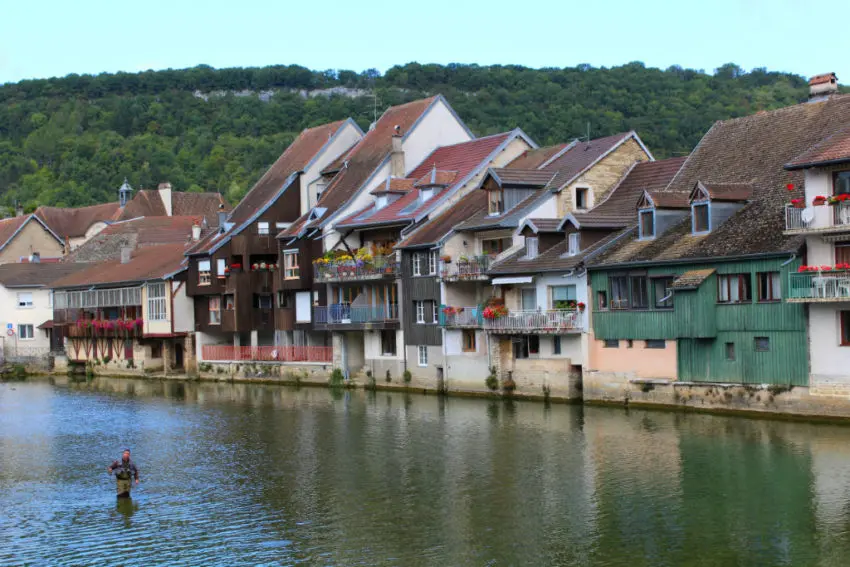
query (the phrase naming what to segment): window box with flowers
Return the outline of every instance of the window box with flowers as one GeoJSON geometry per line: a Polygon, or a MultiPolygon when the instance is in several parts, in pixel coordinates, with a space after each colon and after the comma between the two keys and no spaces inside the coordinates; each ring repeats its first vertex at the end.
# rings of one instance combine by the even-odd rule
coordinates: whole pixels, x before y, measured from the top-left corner
{"type": "Polygon", "coordinates": [[[825,196],[819,195],[813,198],[812,205],[815,206],[821,206],[825,205],[827,201],[827,197],[825,196]]]}
{"type": "Polygon", "coordinates": [[[790,205],[794,208],[805,208],[805,203],[804,199],[800,198],[797,198],[790,201],[790,205]]]}

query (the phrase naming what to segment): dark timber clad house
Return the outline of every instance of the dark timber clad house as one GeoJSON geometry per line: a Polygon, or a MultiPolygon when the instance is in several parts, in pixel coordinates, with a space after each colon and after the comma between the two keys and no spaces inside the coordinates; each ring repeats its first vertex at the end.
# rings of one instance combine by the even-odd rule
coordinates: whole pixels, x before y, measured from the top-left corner
{"type": "Polygon", "coordinates": [[[717,383],[739,383],[808,386],[807,333],[804,306],[782,301],[789,296],[788,278],[804,261],[803,241],[799,235],[783,233],[785,203],[800,195],[803,175],[783,169],[784,165],[828,135],[850,125],[850,97],[838,96],[714,124],[669,185],[661,191],[646,191],[637,206],[638,224],[623,231],[617,241],[590,262],[593,312],[592,376],[585,379],[585,398],[593,399],[617,398],[632,389],[629,380],[654,379],[717,383]]]}
{"type": "MultiPolygon", "coordinates": [[[[359,140],[362,133],[352,120],[331,123],[303,131],[284,152],[233,211],[222,220],[220,229],[205,238],[189,252],[187,291],[194,301],[198,349],[201,360],[284,359],[284,349],[257,349],[264,346],[326,346],[326,338],[321,334],[314,334],[296,328],[298,303],[291,289],[282,286],[283,279],[290,277],[300,278],[301,259],[297,256],[283,258],[275,235],[291,225],[316,198],[322,184],[322,170],[359,140]]],[[[306,305],[308,312],[310,305],[309,282],[306,282],[306,305]]]]}

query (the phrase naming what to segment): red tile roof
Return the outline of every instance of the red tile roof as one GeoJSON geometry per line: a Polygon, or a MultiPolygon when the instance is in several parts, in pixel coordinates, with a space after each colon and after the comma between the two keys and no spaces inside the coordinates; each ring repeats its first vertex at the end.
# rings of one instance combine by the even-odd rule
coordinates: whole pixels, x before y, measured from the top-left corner
{"type": "Polygon", "coordinates": [[[682,191],[646,190],[646,192],[652,201],[655,207],[664,209],[669,208],[690,208],[690,193],[682,191]]]}
{"type": "MultiPolygon", "coordinates": [[[[434,96],[389,108],[380,118],[375,125],[342,159],[346,163],[323,192],[316,207],[325,209],[331,214],[346,203],[361,187],[390,153],[392,144],[392,136],[397,125],[403,136],[440,96],[434,96]]],[[[311,213],[306,213],[304,217],[282,232],[280,236],[297,236],[301,228],[306,228],[315,225],[321,225],[327,214],[320,219],[307,223],[306,218],[311,213]]]]}
{"type": "Polygon", "coordinates": [[[750,183],[716,183],[700,182],[699,185],[707,191],[711,200],[718,201],[725,201],[740,202],[749,200],[753,192],[753,185],[750,183]]]}
{"type": "Polygon", "coordinates": [[[185,266],[185,244],[164,244],[140,248],[133,250],[130,262],[122,264],[119,259],[106,261],[92,264],[88,268],[78,271],[73,274],[55,281],[52,286],[56,288],[70,288],[86,286],[132,283],[155,279],[161,279],[178,271],[185,266]]]}
{"type": "Polygon", "coordinates": [[[801,169],[821,165],[836,164],[850,161],[850,127],[822,140],[787,164],[786,163],[785,168],[790,170],[801,169]]]}
{"type": "Polygon", "coordinates": [[[511,168],[520,169],[536,170],[544,163],[563,150],[568,147],[571,143],[563,143],[555,145],[541,148],[528,150],[518,157],[511,164],[511,168]]]}
{"type": "Polygon", "coordinates": [[[405,193],[414,189],[416,181],[417,180],[408,178],[388,177],[386,181],[373,190],[371,194],[375,195],[385,193],[405,193]]]}
{"type": "Polygon", "coordinates": [[[99,222],[107,222],[113,220],[120,213],[120,207],[118,202],[75,208],[65,208],[41,206],[36,209],[35,214],[58,235],[63,238],[76,238],[83,237],[91,226],[99,222]]]}
{"type": "Polygon", "coordinates": [[[474,190],[465,196],[456,204],[440,215],[430,219],[396,246],[402,248],[430,246],[434,245],[451,232],[456,225],[470,217],[487,206],[487,192],[474,190]]]}
{"type": "MultiPolygon", "coordinates": [[[[207,219],[208,226],[218,226],[218,213],[221,209],[228,212],[230,208],[219,193],[191,193],[171,190],[171,215],[176,216],[200,215],[207,219]]],[[[164,217],[168,215],[168,211],[159,190],[140,190],[123,209],[119,209],[113,220],[123,221],[143,217],[164,217]]]]}
{"type": "Polygon", "coordinates": [[[87,265],[67,262],[31,263],[9,263],[0,265],[0,284],[9,287],[37,287],[46,286],[59,279],[86,268],[87,265]]]}
{"type": "Polygon", "coordinates": [[[809,85],[815,85],[820,84],[829,83],[837,79],[835,73],[827,73],[825,74],[815,75],[809,79],[809,85]]]}
{"type": "MultiPolygon", "coordinates": [[[[444,187],[450,187],[452,183],[459,183],[478,168],[488,165],[483,162],[513,134],[508,132],[448,146],[437,148],[414,169],[408,179],[418,179],[416,184],[420,186],[437,185],[444,187]]],[[[389,223],[395,221],[408,223],[436,203],[438,199],[446,194],[446,190],[435,191],[431,198],[417,206],[422,192],[418,187],[380,210],[374,210],[374,204],[361,210],[338,223],[338,226],[350,227],[389,223]]]]}

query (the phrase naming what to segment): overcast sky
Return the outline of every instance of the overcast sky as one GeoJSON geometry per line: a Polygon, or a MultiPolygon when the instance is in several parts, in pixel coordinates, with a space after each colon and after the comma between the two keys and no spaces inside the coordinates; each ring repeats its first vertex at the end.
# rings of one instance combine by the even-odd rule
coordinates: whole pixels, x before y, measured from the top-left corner
{"type": "Polygon", "coordinates": [[[730,61],[748,70],[758,66],[808,76],[834,70],[843,83],[850,83],[850,53],[843,24],[850,15],[850,1],[826,0],[815,3],[786,0],[643,1],[603,0],[490,1],[468,0],[387,1],[317,0],[310,1],[262,0],[188,2],[183,0],[131,2],[96,0],[46,0],[38,2],[0,1],[0,82],[88,73],[191,67],[201,63],[218,67],[299,64],[316,70],[386,68],[407,62],[436,63],[520,64],[532,67],[577,65],[612,66],[637,61],[662,69],[674,64],[709,71],[730,61]]]}

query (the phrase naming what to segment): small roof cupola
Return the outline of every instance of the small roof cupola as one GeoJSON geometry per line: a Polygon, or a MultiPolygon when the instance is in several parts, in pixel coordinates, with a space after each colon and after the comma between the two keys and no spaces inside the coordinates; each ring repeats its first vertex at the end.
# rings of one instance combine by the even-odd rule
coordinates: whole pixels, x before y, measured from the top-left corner
{"type": "Polygon", "coordinates": [[[809,100],[814,102],[826,99],[830,96],[838,93],[838,79],[834,72],[814,76],[809,79],[809,100]]]}
{"type": "Polygon", "coordinates": [[[125,178],[122,184],[119,189],[119,203],[121,208],[124,208],[127,204],[132,198],[133,189],[129,184],[127,179],[125,178]]]}

